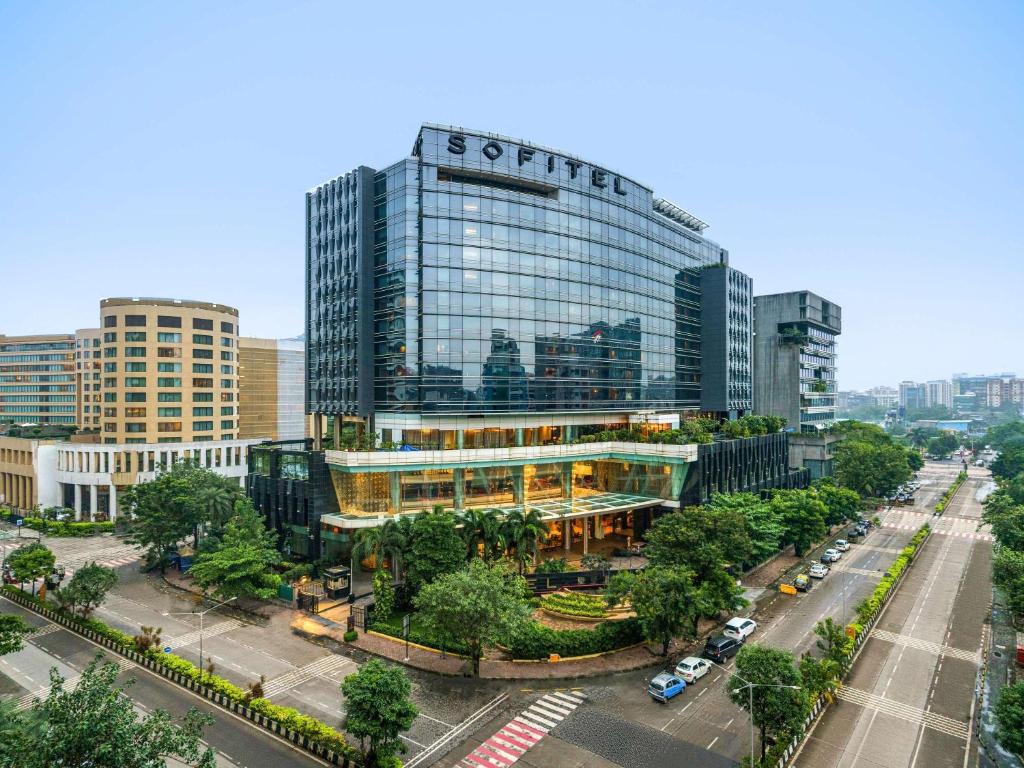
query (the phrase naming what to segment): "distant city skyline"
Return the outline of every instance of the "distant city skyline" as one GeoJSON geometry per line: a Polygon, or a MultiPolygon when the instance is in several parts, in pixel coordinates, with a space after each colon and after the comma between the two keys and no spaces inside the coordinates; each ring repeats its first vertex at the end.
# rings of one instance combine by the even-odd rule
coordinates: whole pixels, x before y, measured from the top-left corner
{"type": "Polygon", "coordinates": [[[347,172],[358,162],[389,161],[424,120],[519,136],[579,153],[604,167],[622,168],[713,226],[708,233],[754,281],[754,294],[809,290],[843,307],[845,324],[838,346],[839,387],[859,390],[896,377],[928,380],[950,376],[948,370],[1024,370],[1024,353],[1006,347],[1007,329],[1024,327],[1024,241],[1017,221],[1024,206],[1024,148],[1018,140],[1024,104],[1016,73],[1024,71],[1024,6],[1007,2],[990,3],[983,14],[970,4],[757,8],[650,3],[644,12],[615,4],[521,4],[513,17],[501,7],[411,15],[389,7],[250,4],[244,8],[186,3],[162,6],[7,4],[0,8],[0,78],[6,119],[0,129],[0,258],[4,287],[0,334],[53,333],[87,325],[101,296],[142,295],[225,302],[239,309],[242,335],[294,337],[303,324],[303,194],[323,179],[347,172]],[[426,46],[429,40],[458,40],[458,45],[426,46]],[[864,24],[875,12],[885,24],[864,24]]]}

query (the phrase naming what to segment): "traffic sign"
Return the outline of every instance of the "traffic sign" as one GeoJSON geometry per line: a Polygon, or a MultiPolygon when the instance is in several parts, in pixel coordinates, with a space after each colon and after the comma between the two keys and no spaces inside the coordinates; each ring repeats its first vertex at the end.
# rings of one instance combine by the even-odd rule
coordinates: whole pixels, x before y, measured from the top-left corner
{"type": "Polygon", "coordinates": [[[18,519],[15,524],[20,527],[21,526],[23,525],[23,521],[22,519],[18,519]]]}
{"type": "Polygon", "coordinates": [[[164,646],[163,652],[166,654],[170,654],[172,650],[170,646],[166,646],[165,648],[164,646]]]}

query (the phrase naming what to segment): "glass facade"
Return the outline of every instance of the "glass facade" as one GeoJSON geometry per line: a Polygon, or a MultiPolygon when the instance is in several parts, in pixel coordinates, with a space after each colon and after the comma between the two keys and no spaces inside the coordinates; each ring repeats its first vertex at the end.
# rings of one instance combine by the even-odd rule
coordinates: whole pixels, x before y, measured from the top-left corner
{"type": "Polygon", "coordinates": [[[309,411],[366,415],[373,411],[429,413],[548,412],[584,410],[690,409],[700,407],[700,269],[726,258],[721,248],[700,234],[704,225],[631,180],[567,155],[508,138],[424,125],[410,158],[369,176],[364,167],[319,187],[307,196],[307,340],[309,411]]]}

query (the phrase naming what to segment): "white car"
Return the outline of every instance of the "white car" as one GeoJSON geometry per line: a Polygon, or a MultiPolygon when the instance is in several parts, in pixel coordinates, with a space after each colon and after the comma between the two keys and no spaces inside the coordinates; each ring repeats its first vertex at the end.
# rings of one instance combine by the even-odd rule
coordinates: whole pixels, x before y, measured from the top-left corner
{"type": "Polygon", "coordinates": [[[755,631],[757,624],[752,619],[739,617],[734,617],[727,622],[723,630],[723,634],[738,640],[743,641],[755,631]]]}
{"type": "Polygon", "coordinates": [[[826,549],[822,555],[822,562],[836,562],[840,559],[842,555],[838,550],[831,548],[826,549]]]}
{"type": "Polygon", "coordinates": [[[840,552],[847,552],[850,548],[850,543],[846,540],[837,540],[835,543],[834,548],[840,552]]]}
{"type": "Polygon", "coordinates": [[[830,568],[820,563],[816,563],[810,566],[808,573],[812,578],[823,579],[828,573],[830,568]]]}
{"type": "Polygon", "coordinates": [[[692,684],[708,673],[712,667],[706,660],[695,657],[687,657],[680,661],[675,668],[675,675],[681,678],[688,684],[692,684]]]}

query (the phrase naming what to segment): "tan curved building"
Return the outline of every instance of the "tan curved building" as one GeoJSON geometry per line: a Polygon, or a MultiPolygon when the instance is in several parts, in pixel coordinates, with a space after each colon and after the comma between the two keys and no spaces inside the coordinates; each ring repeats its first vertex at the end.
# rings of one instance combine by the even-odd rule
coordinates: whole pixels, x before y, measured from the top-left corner
{"type": "Polygon", "coordinates": [[[153,298],[110,298],[100,301],[102,401],[101,428],[102,444],[188,443],[237,439],[238,433],[238,310],[224,305],[203,302],[153,298]]]}

